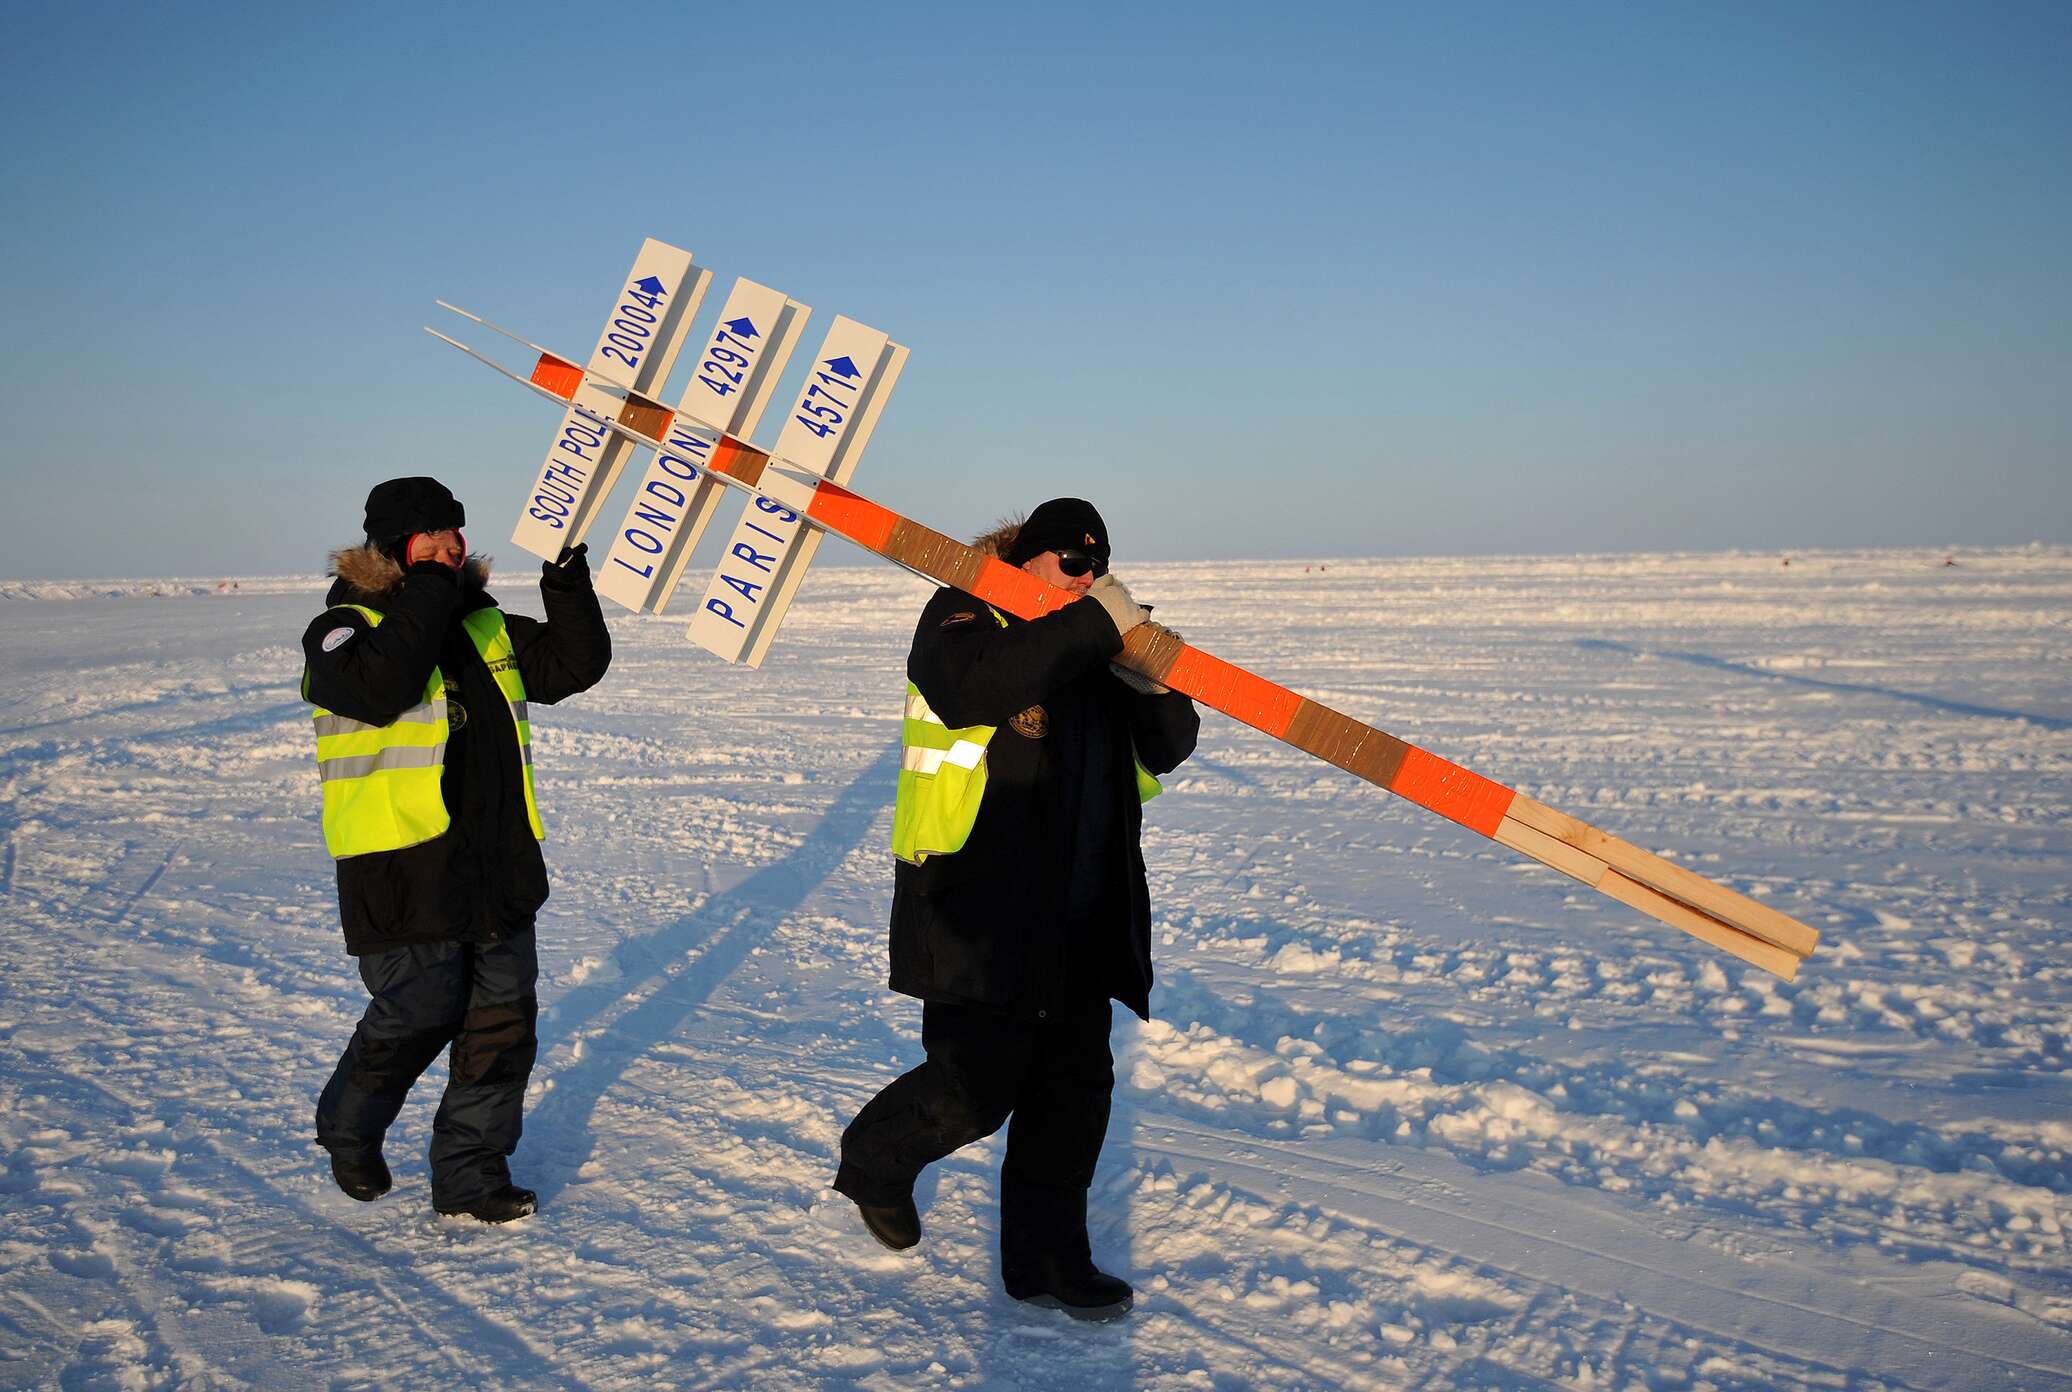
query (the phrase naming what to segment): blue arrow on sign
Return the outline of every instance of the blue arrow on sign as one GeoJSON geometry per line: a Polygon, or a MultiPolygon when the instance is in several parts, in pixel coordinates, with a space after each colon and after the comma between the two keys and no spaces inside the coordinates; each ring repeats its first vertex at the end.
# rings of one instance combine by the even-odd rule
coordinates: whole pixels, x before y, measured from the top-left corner
{"type": "Polygon", "coordinates": [[[634,284],[635,288],[649,295],[659,297],[664,294],[664,284],[656,277],[652,275],[634,284]]]}
{"type": "Polygon", "coordinates": [[[758,331],[748,317],[744,316],[725,323],[723,327],[736,336],[742,338],[750,338],[758,336],[758,331]]]}
{"type": "Polygon", "coordinates": [[[859,370],[849,356],[844,355],[836,358],[825,360],[825,365],[834,373],[845,378],[853,378],[860,375],[859,370]]]}

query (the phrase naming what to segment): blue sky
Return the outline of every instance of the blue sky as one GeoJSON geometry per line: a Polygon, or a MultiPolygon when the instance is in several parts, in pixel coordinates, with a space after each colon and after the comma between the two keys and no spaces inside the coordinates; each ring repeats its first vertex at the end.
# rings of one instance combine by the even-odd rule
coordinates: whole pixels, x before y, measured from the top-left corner
{"type": "Polygon", "coordinates": [[[2072,538],[2072,6],[1873,3],[1240,7],[690,6],[130,6],[19,4],[0,63],[0,290],[10,548],[0,574],[31,577],[308,572],[356,529],[366,487],[396,473],[437,473],[469,504],[474,544],[500,550],[551,435],[554,411],[420,334],[442,295],[581,357],[644,235],[690,247],[718,276],[707,317],[737,273],[780,287],[814,308],[807,349],[836,311],[886,329],[913,354],[855,482],[883,502],[956,534],[1060,492],[1094,498],[1126,555],[1162,558],[1983,544],[2072,538]]]}

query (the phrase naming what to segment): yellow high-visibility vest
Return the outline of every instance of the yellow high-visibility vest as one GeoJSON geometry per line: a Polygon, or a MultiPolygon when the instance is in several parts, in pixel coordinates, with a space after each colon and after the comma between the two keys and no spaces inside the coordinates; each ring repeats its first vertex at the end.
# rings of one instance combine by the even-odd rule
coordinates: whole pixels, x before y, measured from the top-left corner
{"type": "MultiPolygon", "coordinates": [[[[440,790],[449,725],[447,683],[436,665],[429,675],[421,701],[385,725],[371,725],[318,707],[313,710],[323,802],[322,822],[327,848],[334,859],[406,848],[437,838],[448,830],[451,820],[440,790]]],[[[488,606],[464,617],[461,624],[485,661],[510,709],[517,740],[528,823],[535,838],[545,840],[535,797],[526,694],[502,611],[488,606]]],[[[350,607],[379,627],[384,614],[368,606],[354,604],[350,607]]],[[[305,670],[302,693],[308,698],[308,676],[305,670]]]]}
{"type": "MultiPolygon", "coordinates": [[[[895,856],[918,865],[931,855],[953,854],[964,846],[976,822],[987,783],[986,751],[998,727],[989,725],[949,728],[932,710],[913,681],[908,680],[902,732],[902,762],[897,784],[892,846],[895,856]]],[[[1133,756],[1139,800],[1147,802],[1161,791],[1161,784],[1133,756]]],[[[1008,621],[996,610],[989,610],[1001,627],[1008,621]]]]}

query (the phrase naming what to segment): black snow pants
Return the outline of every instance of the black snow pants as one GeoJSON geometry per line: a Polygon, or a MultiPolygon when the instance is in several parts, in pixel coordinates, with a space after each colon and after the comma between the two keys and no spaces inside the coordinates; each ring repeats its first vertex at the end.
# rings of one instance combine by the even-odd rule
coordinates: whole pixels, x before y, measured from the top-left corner
{"type": "Polygon", "coordinates": [[[1001,1175],[1001,1245],[1003,1274],[1010,1283],[1045,1255],[1087,1259],[1086,1198],[1105,1136],[1114,1082],[1109,1003],[1103,998],[1032,1018],[981,1007],[930,1003],[923,1006],[925,1062],[894,1081],[872,1099],[844,1132],[835,1189],[858,1202],[890,1205],[908,1197],[922,1168],[968,1143],[992,1134],[1012,1117],[1001,1175]]]}
{"type": "Polygon", "coordinates": [[[530,926],[496,943],[441,943],[410,945],[361,955],[358,966],[370,998],[365,1014],[319,1099],[316,1120],[318,1142],[333,1153],[375,1153],[417,1079],[450,1044],[449,1079],[434,1121],[430,1156],[432,1199],[438,1209],[459,1209],[511,1183],[507,1160],[520,1138],[525,1087],[537,1053],[535,932],[530,926]]]}

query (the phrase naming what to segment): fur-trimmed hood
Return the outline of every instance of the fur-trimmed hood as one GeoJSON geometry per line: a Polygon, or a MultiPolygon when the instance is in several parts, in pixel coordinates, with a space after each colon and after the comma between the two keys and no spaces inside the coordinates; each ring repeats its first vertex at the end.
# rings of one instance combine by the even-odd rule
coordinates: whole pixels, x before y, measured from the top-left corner
{"type": "MultiPolygon", "coordinates": [[[[382,598],[399,588],[405,575],[404,567],[373,544],[363,544],[338,549],[331,554],[328,572],[368,598],[382,598]]],[[[461,584],[464,589],[481,590],[486,587],[490,574],[490,557],[477,553],[468,556],[462,567],[461,584]]]]}
{"type": "Polygon", "coordinates": [[[975,538],[971,544],[976,549],[989,556],[997,558],[1005,557],[1013,547],[1025,520],[1025,515],[1019,513],[1000,521],[987,531],[975,538]]]}

